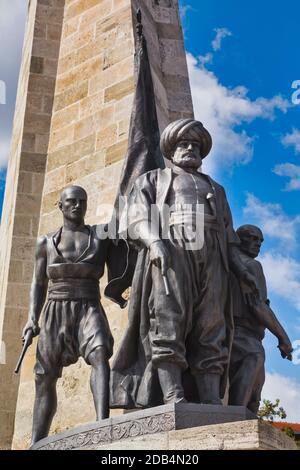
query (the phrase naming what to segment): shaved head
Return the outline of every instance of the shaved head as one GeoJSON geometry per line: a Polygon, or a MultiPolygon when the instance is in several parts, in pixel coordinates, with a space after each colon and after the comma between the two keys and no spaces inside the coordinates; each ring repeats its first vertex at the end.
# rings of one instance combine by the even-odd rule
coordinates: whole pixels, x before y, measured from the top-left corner
{"type": "Polygon", "coordinates": [[[251,236],[257,236],[261,238],[263,241],[263,234],[260,228],[254,225],[247,224],[242,226],[237,229],[237,233],[241,239],[242,239],[250,235],[251,236]]]}
{"type": "Polygon", "coordinates": [[[82,187],[73,185],[75,186],[69,186],[65,188],[62,192],[60,196],[60,202],[69,198],[72,199],[76,199],[87,200],[87,195],[86,191],[82,187]]]}

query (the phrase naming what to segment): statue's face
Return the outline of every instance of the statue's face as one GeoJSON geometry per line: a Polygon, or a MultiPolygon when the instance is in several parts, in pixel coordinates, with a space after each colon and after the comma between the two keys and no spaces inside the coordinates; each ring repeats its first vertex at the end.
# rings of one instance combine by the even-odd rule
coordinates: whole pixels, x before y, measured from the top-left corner
{"type": "Polygon", "coordinates": [[[81,188],[75,187],[65,188],[61,196],[61,199],[59,203],[59,207],[65,219],[78,223],[83,223],[87,208],[87,199],[86,194],[81,188]]]}
{"type": "Polygon", "coordinates": [[[201,166],[202,162],[201,153],[201,147],[199,142],[195,142],[190,140],[181,140],[177,145],[175,149],[174,154],[172,161],[173,161],[174,165],[184,168],[192,168],[197,169],[201,166]]]}
{"type": "Polygon", "coordinates": [[[243,234],[243,238],[241,238],[241,249],[252,258],[256,258],[259,254],[260,252],[261,246],[264,240],[261,232],[257,230],[253,229],[254,230],[249,230],[247,233],[243,234]]]}

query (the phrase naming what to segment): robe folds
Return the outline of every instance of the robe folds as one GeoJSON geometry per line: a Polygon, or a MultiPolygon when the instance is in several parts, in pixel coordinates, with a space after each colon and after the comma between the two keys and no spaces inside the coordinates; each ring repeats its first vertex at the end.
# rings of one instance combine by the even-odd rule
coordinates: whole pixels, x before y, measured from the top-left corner
{"type": "MultiPolygon", "coordinates": [[[[228,371],[228,364],[232,342],[233,328],[232,305],[229,283],[229,274],[228,249],[230,244],[239,245],[239,239],[233,228],[231,214],[224,189],[208,176],[204,175],[210,185],[213,196],[216,228],[204,227],[204,248],[194,253],[185,251],[182,246],[175,246],[170,239],[165,241],[171,253],[171,268],[167,271],[172,295],[166,299],[162,290],[161,273],[150,261],[149,251],[139,239],[131,241],[139,251],[130,296],[128,325],[112,365],[110,391],[110,408],[123,408],[128,409],[157,406],[164,403],[158,379],[157,366],[165,353],[169,361],[177,362],[182,368],[185,396],[188,401],[198,402],[197,391],[193,374],[209,372],[222,375],[221,396],[225,393],[228,371]],[[164,306],[175,316],[164,316],[164,306]],[[160,335],[159,328],[160,322],[165,335],[160,335]],[[172,332],[176,331],[175,340],[172,332]],[[154,345],[158,345],[157,352],[154,345]]],[[[150,205],[156,205],[159,216],[158,235],[168,232],[167,222],[163,214],[165,204],[168,204],[168,196],[173,180],[173,170],[168,168],[150,171],[138,178],[128,200],[127,225],[129,229],[149,217],[150,205]],[[130,208],[138,205],[143,209],[131,214],[130,208]]]]}

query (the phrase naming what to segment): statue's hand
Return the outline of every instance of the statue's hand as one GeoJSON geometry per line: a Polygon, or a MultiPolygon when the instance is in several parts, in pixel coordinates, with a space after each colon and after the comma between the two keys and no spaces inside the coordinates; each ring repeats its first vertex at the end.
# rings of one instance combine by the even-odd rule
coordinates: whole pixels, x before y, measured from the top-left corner
{"type": "Polygon", "coordinates": [[[287,339],[283,340],[280,340],[278,346],[279,349],[281,353],[282,358],[287,359],[290,361],[292,361],[292,356],[293,348],[291,342],[287,339]]]}
{"type": "Polygon", "coordinates": [[[38,336],[40,332],[40,328],[39,327],[38,322],[36,322],[31,319],[29,319],[26,324],[23,330],[22,335],[22,340],[24,343],[26,335],[27,334],[30,329],[32,332],[33,337],[38,336]]]}
{"type": "Polygon", "coordinates": [[[150,245],[150,259],[152,263],[156,266],[161,269],[162,275],[166,275],[168,270],[170,267],[170,256],[168,251],[164,243],[160,240],[155,242],[150,245]]]}

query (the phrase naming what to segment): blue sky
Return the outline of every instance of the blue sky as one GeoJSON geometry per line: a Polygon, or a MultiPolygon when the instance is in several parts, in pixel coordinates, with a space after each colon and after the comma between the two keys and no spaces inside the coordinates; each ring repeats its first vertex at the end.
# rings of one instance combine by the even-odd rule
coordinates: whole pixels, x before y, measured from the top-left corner
{"type": "MultiPolygon", "coordinates": [[[[204,171],[210,173],[225,187],[232,210],[236,228],[243,223],[255,223],[263,229],[265,237],[261,258],[268,280],[269,294],[273,308],[288,331],[293,341],[300,340],[300,203],[300,105],[292,104],[292,83],[300,78],[299,47],[299,24],[300,4],[298,0],[287,0],[282,7],[280,2],[227,0],[179,0],[181,9],[191,84],[196,117],[202,120],[213,136],[214,150],[204,163],[204,171]]],[[[5,0],[6,6],[2,11],[0,21],[0,79],[7,83],[7,104],[0,104],[0,208],[3,200],[4,178],[8,152],[24,27],[27,0],[5,0]]],[[[300,422],[300,408],[298,402],[300,391],[300,365],[292,364],[282,360],[276,347],[277,342],[270,334],[265,341],[267,356],[267,379],[264,393],[265,397],[273,399],[279,397],[288,412],[288,418],[300,422]]]]}
{"type": "MultiPolygon", "coordinates": [[[[265,237],[261,258],[268,281],[270,299],[274,310],[286,328],[293,342],[300,339],[300,203],[300,105],[292,104],[292,83],[300,78],[300,62],[296,59],[300,41],[299,26],[300,3],[295,0],[288,0],[283,6],[278,2],[271,3],[255,0],[243,2],[236,0],[180,0],[181,9],[195,111],[196,115],[211,131],[215,145],[211,155],[204,164],[204,171],[211,173],[226,189],[236,227],[244,223],[253,223],[262,227],[265,237]]],[[[267,380],[263,395],[267,398],[280,398],[287,411],[289,420],[300,420],[300,408],[298,402],[300,391],[300,366],[283,361],[277,349],[277,340],[269,333],[264,342],[267,354],[267,380]]]]}
{"type": "Polygon", "coordinates": [[[0,30],[0,215],[1,211],[4,190],[5,176],[5,168],[7,163],[11,133],[19,71],[21,57],[27,7],[27,0],[1,0],[0,30]],[[5,97],[1,94],[3,82],[5,85],[5,97]]]}

